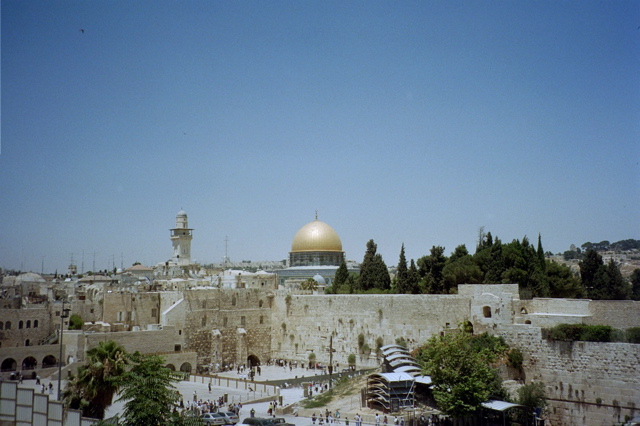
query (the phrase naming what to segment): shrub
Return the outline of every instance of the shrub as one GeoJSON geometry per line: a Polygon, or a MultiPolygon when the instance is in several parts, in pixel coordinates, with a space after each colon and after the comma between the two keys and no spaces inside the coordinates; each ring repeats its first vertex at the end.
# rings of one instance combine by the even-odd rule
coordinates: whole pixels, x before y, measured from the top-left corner
{"type": "Polygon", "coordinates": [[[69,324],[69,330],[82,330],[84,323],[82,319],[79,315],[75,314],[70,315],[69,324]]]}
{"type": "Polygon", "coordinates": [[[532,383],[524,385],[518,390],[518,403],[526,406],[532,408],[544,408],[547,404],[544,384],[541,382],[532,382],[532,383]]]}
{"type": "Polygon", "coordinates": [[[523,361],[523,356],[522,352],[518,349],[514,348],[509,351],[508,356],[508,358],[510,365],[518,370],[522,369],[523,361]]]}
{"type": "Polygon", "coordinates": [[[626,340],[630,343],[640,344],[640,327],[633,327],[626,330],[626,340]]]}
{"type": "Polygon", "coordinates": [[[552,328],[543,330],[543,337],[550,340],[571,341],[611,342],[620,337],[620,333],[611,327],[603,325],[568,324],[560,324],[552,328]]]}
{"type": "Polygon", "coordinates": [[[587,326],[583,326],[578,340],[584,341],[599,342],[611,342],[612,327],[603,325],[589,325],[587,326]]]}

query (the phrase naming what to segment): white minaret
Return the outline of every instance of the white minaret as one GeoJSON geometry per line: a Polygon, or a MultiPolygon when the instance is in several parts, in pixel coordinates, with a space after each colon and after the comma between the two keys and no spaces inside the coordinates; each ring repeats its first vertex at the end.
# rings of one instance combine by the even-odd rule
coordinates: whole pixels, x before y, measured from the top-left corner
{"type": "Polygon", "coordinates": [[[190,258],[190,252],[192,236],[192,229],[188,228],[188,221],[186,212],[180,210],[176,217],[176,228],[170,229],[171,233],[171,239],[173,247],[173,255],[172,260],[179,265],[188,265],[191,263],[190,258]]]}

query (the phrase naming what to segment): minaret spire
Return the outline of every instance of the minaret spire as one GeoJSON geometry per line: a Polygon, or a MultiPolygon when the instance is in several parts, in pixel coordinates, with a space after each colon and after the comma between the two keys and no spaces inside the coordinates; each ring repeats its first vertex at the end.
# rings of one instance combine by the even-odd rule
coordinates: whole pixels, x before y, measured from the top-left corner
{"type": "Polygon", "coordinates": [[[318,220],[318,211],[316,208],[315,215],[315,220],[318,220]]]}

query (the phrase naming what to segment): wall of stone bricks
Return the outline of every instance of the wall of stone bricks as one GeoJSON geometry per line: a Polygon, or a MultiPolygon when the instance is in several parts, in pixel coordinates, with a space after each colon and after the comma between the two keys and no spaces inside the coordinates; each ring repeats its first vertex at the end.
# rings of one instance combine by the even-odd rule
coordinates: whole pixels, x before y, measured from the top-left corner
{"type": "Polygon", "coordinates": [[[527,383],[534,381],[541,381],[546,384],[546,392],[549,399],[549,417],[553,424],[574,425],[598,425],[624,421],[626,417],[640,414],[640,345],[623,343],[571,342],[548,341],[541,338],[541,328],[522,325],[501,328],[499,332],[511,346],[519,348],[524,356],[524,369],[527,383]]]}
{"type": "Polygon", "coordinates": [[[0,348],[7,347],[18,347],[25,346],[28,339],[30,345],[38,345],[40,341],[44,340],[56,330],[56,326],[60,327],[60,317],[53,316],[49,308],[45,304],[29,309],[2,309],[0,319],[3,324],[0,334],[0,348]],[[30,327],[26,328],[27,321],[29,321],[30,327]],[[22,328],[19,327],[21,320],[23,324],[22,328]],[[10,329],[6,329],[9,322],[10,324],[10,329]],[[33,326],[37,320],[37,327],[33,326]]]}
{"type": "Polygon", "coordinates": [[[401,336],[412,348],[420,345],[432,336],[450,328],[455,328],[469,316],[470,301],[468,297],[453,295],[297,295],[280,291],[275,298],[272,321],[273,325],[271,345],[277,357],[307,362],[310,351],[315,353],[317,362],[328,363],[330,337],[333,333],[333,348],[337,351],[334,361],[346,366],[348,354],[356,354],[359,366],[378,366],[375,351],[379,337],[383,345],[394,344],[401,336]],[[357,339],[363,334],[365,344],[371,349],[371,353],[364,353],[357,339]]]}
{"type": "Polygon", "coordinates": [[[604,324],[609,325],[615,328],[624,329],[631,327],[640,327],[640,301],[589,301],[589,311],[591,316],[584,322],[588,324],[604,324]]]}

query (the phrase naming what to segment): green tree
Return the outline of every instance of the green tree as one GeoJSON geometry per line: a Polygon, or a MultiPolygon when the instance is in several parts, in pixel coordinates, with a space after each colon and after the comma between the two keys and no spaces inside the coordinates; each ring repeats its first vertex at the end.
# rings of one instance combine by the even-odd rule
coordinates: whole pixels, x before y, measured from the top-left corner
{"type": "Polygon", "coordinates": [[[396,285],[395,292],[399,294],[404,294],[411,293],[411,290],[409,282],[409,272],[405,255],[405,251],[404,244],[402,244],[397,268],[396,277],[396,285]]]}
{"type": "Polygon", "coordinates": [[[117,379],[124,373],[127,364],[126,353],[123,347],[112,341],[100,342],[98,346],[87,351],[87,360],[85,364],[79,367],[77,375],[68,382],[63,395],[63,402],[67,408],[82,410],[84,417],[103,419],[106,408],[112,404],[114,395],[118,389],[117,379]]]}
{"type": "Polygon", "coordinates": [[[460,284],[474,284],[482,282],[482,272],[471,255],[467,254],[460,257],[455,257],[453,261],[451,261],[451,257],[443,269],[443,277],[446,288],[455,289],[460,284]]]}
{"type": "Polygon", "coordinates": [[[343,259],[340,265],[335,274],[334,279],[332,285],[333,289],[333,293],[351,293],[350,289],[346,288],[349,283],[349,274],[346,263],[343,259]]]}
{"type": "Polygon", "coordinates": [[[545,392],[545,385],[541,382],[531,382],[530,384],[526,384],[518,389],[518,404],[526,406],[532,409],[539,408],[544,408],[547,404],[545,392]]]}
{"type": "Polygon", "coordinates": [[[579,264],[581,278],[583,287],[587,290],[587,297],[593,298],[594,287],[596,274],[597,274],[599,269],[604,265],[603,260],[601,255],[597,253],[594,249],[588,248],[584,254],[584,258],[579,264]]]}
{"type": "Polygon", "coordinates": [[[77,314],[71,314],[70,318],[69,319],[69,330],[82,330],[84,323],[81,317],[77,314]]]}
{"type": "Polygon", "coordinates": [[[444,255],[444,247],[440,246],[433,246],[430,250],[430,255],[418,259],[417,263],[420,275],[422,278],[422,286],[429,294],[444,294],[449,293],[449,289],[445,287],[444,283],[443,270],[446,264],[447,259],[444,255]]]}
{"type": "Polygon", "coordinates": [[[419,294],[420,292],[419,282],[420,280],[419,272],[413,259],[411,259],[409,268],[408,273],[408,283],[411,294],[419,294]]]}
{"type": "Polygon", "coordinates": [[[377,251],[377,246],[373,240],[369,240],[363,261],[360,266],[360,274],[356,282],[357,282],[356,288],[358,291],[381,290],[389,290],[391,285],[391,280],[388,271],[388,269],[381,255],[377,251]]]}
{"type": "Polygon", "coordinates": [[[496,370],[489,365],[495,361],[498,354],[486,349],[476,350],[472,341],[473,337],[466,333],[453,333],[431,338],[427,343],[418,353],[417,357],[424,367],[426,373],[431,376],[433,393],[435,399],[439,407],[444,413],[453,417],[461,417],[474,413],[490,396],[499,397],[504,397],[506,393],[496,370]]]}
{"type": "Polygon", "coordinates": [[[300,286],[301,290],[309,290],[313,291],[317,290],[318,284],[314,279],[315,278],[308,278],[308,279],[303,282],[302,282],[300,286]]]}
{"type": "Polygon", "coordinates": [[[631,289],[629,285],[623,278],[618,266],[612,258],[608,264],[600,266],[594,278],[593,285],[589,292],[589,297],[594,299],[607,300],[627,300],[631,294],[631,289]]]}
{"type": "Polygon", "coordinates": [[[121,389],[119,401],[125,401],[123,415],[124,425],[152,425],[181,424],[180,416],[177,412],[173,413],[172,409],[179,400],[180,395],[173,384],[185,378],[183,373],[175,372],[164,366],[164,359],[156,355],[143,355],[136,353],[129,357],[133,365],[129,370],[122,374],[118,380],[121,389]]]}
{"type": "Polygon", "coordinates": [[[550,260],[546,260],[546,273],[549,286],[549,296],[556,298],[581,298],[585,296],[585,290],[581,282],[571,269],[567,266],[550,260]]]}

